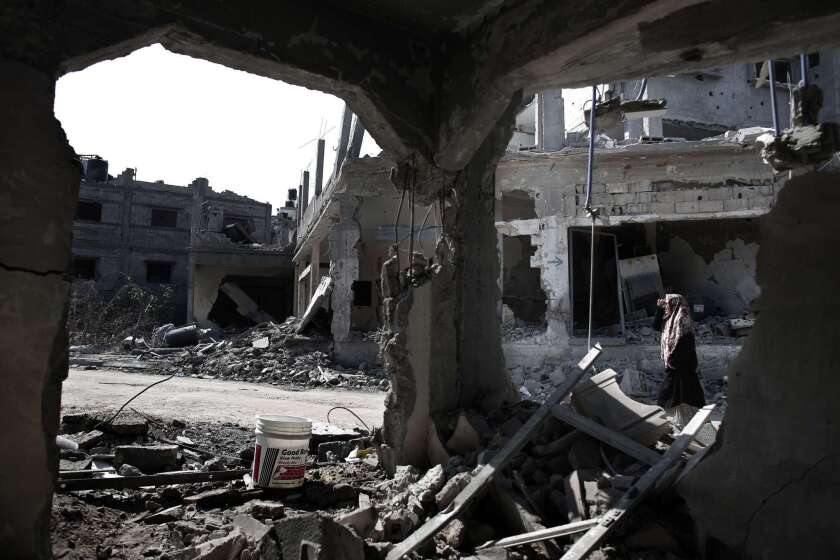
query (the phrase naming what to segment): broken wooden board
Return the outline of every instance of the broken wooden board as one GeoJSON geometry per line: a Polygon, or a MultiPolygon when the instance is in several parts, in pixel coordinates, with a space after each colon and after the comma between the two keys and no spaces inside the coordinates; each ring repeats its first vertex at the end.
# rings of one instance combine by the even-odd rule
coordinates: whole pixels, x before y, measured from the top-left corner
{"type": "Polygon", "coordinates": [[[203,472],[189,471],[180,471],[150,475],[126,477],[91,478],[74,479],[70,480],[60,479],[56,481],[56,491],[71,491],[97,489],[125,489],[164,485],[216,481],[235,480],[250,472],[249,468],[232,470],[203,472]]]}
{"type": "Polygon", "coordinates": [[[308,305],[295,332],[300,333],[310,322],[332,291],[332,278],[328,276],[324,276],[321,280],[308,305]]]}
{"type": "Polygon", "coordinates": [[[539,530],[504,538],[494,541],[490,541],[476,548],[477,551],[486,548],[508,548],[521,545],[528,544],[586,531],[598,524],[598,519],[590,519],[539,530]]]}
{"type": "Polygon", "coordinates": [[[619,432],[614,431],[596,422],[573,411],[568,405],[560,404],[551,409],[554,417],[618,450],[648,465],[654,465],[663,457],[659,453],[638,443],[632,439],[619,432]]]}
{"type": "Polygon", "coordinates": [[[598,519],[598,523],[579,539],[562,558],[562,560],[581,560],[587,556],[626,513],[643,500],[648,490],[652,488],[660,477],[666,473],[678,461],[682,458],[682,454],[714,409],[714,405],[707,405],[700,410],[685,427],[672,445],[662,456],[661,460],[642,475],[619,500],[615,506],[598,519]]]}
{"type": "Polygon", "coordinates": [[[493,478],[508,462],[516,454],[528,443],[538,427],[550,416],[551,409],[569,395],[573,389],[601,354],[602,348],[597,343],[578,364],[578,370],[569,377],[531,416],[527,421],[496,455],[475,474],[469,483],[446,508],[430,519],[416,531],[403,541],[395,546],[386,556],[386,560],[398,560],[415,550],[432,537],[465,510],[493,478]]]}

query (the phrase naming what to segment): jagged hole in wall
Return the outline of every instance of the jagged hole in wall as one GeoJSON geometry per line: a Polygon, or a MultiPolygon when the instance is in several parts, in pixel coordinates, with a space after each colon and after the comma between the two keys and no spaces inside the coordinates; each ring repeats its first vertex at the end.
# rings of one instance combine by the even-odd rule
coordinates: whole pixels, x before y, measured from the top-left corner
{"type": "MultiPolygon", "coordinates": [[[[751,219],[670,221],[596,228],[593,328],[603,335],[620,335],[622,320],[630,322],[652,316],[656,309],[656,300],[664,293],[679,293],[685,295],[691,305],[695,320],[702,320],[709,316],[737,317],[748,314],[759,292],[756,276],[756,256],[758,251],[759,220],[751,219]]],[[[569,228],[570,271],[573,331],[576,336],[585,336],[588,320],[590,262],[590,233],[588,228],[569,228]]]]}

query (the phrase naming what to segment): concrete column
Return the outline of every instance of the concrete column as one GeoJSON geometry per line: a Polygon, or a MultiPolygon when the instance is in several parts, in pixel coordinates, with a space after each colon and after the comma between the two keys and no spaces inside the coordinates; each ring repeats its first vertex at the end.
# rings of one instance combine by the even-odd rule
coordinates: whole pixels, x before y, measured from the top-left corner
{"type": "Polygon", "coordinates": [[[383,289],[386,333],[382,349],[392,388],[387,398],[383,426],[383,438],[386,445],[380,454],[385,468],[406,463],[423,466],[448,460],[441,438],[454,411],[470,408],[492,410],[505,401],[516,401],[517,397],[504,366],[497,313],[498,283],[497,233],[495,227],[495,167],[509,141],[513,128],[517,98],[462,172],[448,175],[437,170],[421,171],[454,188],[458,194],[444,220],[444,238],[436,249],[435,262],[440,267],[419,286],[399,286],[394,257],[383,265],[383,289]]]}
{"type": "Polygon", "coordinates": [[[662,138],[663,134],[662,117],[654,117],[652,118],[643,118],[643,131],[645,136],[662,138]]]}
{"type": "Polygon", "coordinates": [[[318,286],[320,279],[320,240],[313,238],[312,237],[311,260],[311,264],[309,280],[309,291],[307,301],[307,305],[312,298],[318,286]]]}
{"type": "Polygon", "coordinates": [[[301,208],[301,216],[304,213],[309,203],[309,171],[304,171],[303,173],[302,190],[300,202],[301,208]]]}
{"type": "Polygon", "coordinates": [[[0,549],[4,558],[52,559],[49,534],[51,502],[58,461],[55,437],[58,430],[61,382],[66,378],[68,365],[66,324],[69,294],[68,270],[71,256],[72,222],[79,192],[80,167],[54,114],[54,77],[21,64],[0,61],[0,120],[3,124],[0,142],[0,323],[0,369],[3,373],[4,390],[0,391],[0,446],[4,451],[0,469],[0,549]]]}
{"type": "Polygon", "coordinates": [[[340,172],[341,166],[346,158],[354,116],[352,110],[345,104],[343,112],[339,135],[339,142],[334,167],[333,176],[337,176],[340,172]]]}
{"type": "Polygon", "coordinates": [[[365,130],[364,125],[361,120],[357,115],[354,115],[352,129],[347,157],[351,159],[359,158],[365,130]]]}
{"type": "Polygon", "coordinates": [[[325,143],[325,139],[318,139],[317,144],[316,167],[315,176],[314,193],[317,198],[321,195],[323,184],[323,173],[324,161],[325,143]]]}
{"type": "Polygon", "coordinates": [[[539,247],[539,254],[542,265],[541,270],[541,281],[548,300],[546,314],[547,330],[546,334],[547,356],[562,356],[568,352],[570,343],[571,303],[571,293],[569,275],[569,262],[568,231],[569,223],[554,216],[544,219],[545,225],[535,242],[539,247]]]}
{"type": "Polygon", "coordinates": [[[331,328],[334,341],[345,341],[349,336],[352,320],[353,283],[359,278],[359,257],[357,248],[361,235],[361,227],[358,219],[359,203],[357,199],[343,198],[339,202],[339,211],[340,221],[331,228],[329,235],[330,261],[330,274],[334,283],[331,298],[333,315],[331,328]]]}
{"type": "Polygon", "coordinates": [[[537,94],[535,115],[536,127],[536,141],[538,148],[542,151],[557,151],[565,147],[565,133],[564,100],[560,89],[542,91],[537,94]]]}
{"type": "Polygon", "coordinates": [[[190,184],[192,195],[192,205],[190,221],[191,245],[194,244],[198,237],[201,228],[202,208],[206,194],[206,190],[209,185],[209,181],[205,178],[197,178],[190,184]]]}

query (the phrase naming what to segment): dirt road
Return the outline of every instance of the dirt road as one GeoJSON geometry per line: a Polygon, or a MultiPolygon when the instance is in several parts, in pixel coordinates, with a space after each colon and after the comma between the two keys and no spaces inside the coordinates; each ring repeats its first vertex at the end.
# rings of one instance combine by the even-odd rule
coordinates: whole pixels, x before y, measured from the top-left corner
{"type": "MultiPolygon", "coordinates": [[[[229,381],[177,377],[150,389],[132,402],[130,406],[144,413],[177,418],[188,421],[209,421],[230,422],[252,427],[255,413],[289,414],[308,417],[317,421],[325,421],[327,411],[334,406],[344,406],[350,408],[370,426],[382,424],[385,392],[357,392],[342,390],[318,389],[297,392],[280,389],[272,386],[229,381]]],[[[62,407],[117,407],[146,386],[165,377],[128,373],[112,370],[84,370],[71,368],[63,387],[62,407]]],[[[330,416],[333,422],[351,425],[357,422],[345,411],[337,410],[330,416]]]]}

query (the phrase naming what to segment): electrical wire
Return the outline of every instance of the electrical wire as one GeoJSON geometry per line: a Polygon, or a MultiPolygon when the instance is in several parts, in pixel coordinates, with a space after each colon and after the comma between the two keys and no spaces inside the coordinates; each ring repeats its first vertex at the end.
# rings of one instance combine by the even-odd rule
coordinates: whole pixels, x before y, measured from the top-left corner
{"type": "Polygon", "coordinates": [[[330,418],[330,414],[335,410],[339,409],[344,410],[348,412],[356,418],[365,428],[369,433],[373,433],[371,429],[357,414],[350,409],[346,407],[342,406],[336,406],[327,411],[326,417],[327,423],[331,423],[330,418]]]}
{"type": "Polygon", "coordinates": [[[780,127],[777,108],[777,104],[775,86],[776,82],[775,77],[774,59],[768,59],[768,67],[770,94],[770,98],[771,104],[774,133],[777,138],[780,136],[780,127]]]}
{"type": "Polygon", "coordinates": [[[115,419],[116,419],[126,406],[146,391],[151,388],[155,386],[165,382],[175,377],[178,374],[173,374],[168,377],[164,379],[155,382],[147,386],[133,396],[120,407],[114,415],[107,420],[99,423],[93,429],[97,429],[100,427],[111,423],[115,419]]]}
{"type": "Polygon", "coordinates": [[[429,205],[423,220],[417,234],[417,241],[423,251],[425,247],[421,238],[421,237],[429,216],[434,207],[434,203],[429,205]]]}

